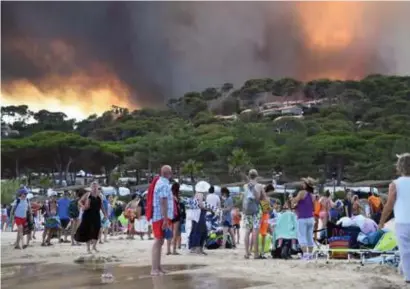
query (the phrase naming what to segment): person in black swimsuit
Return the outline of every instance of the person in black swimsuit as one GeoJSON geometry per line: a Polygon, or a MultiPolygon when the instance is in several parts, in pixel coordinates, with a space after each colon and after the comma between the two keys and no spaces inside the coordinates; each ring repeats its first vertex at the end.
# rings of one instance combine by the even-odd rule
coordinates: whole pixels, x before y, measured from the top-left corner
{"type": "Polygon", "coordinates": [[[174,212],[174,217],[172,220],[172,224],[173,238],[169,240],[167,240],[167,255],[180,255],[176,250],[178,242],[181,237],[180,227],[181,215],[180,203],[179,194],[180,185],[178,183],[174,183],[171,188],[172,194],[173,192],[174,212]],[[172,254],[171,251],[171,244],[173,249],[172,250],[172,254]]]}
{"type": "Polygon", "coordinates": [[[98,190],[98,184],[95,182],[93,182],[91,188],[91,192],[86,194],[80,199],[79,204],[83,211],[82,220],[80,225],[75,235],[75,241],[82,243],[87,243],[87,252],[91,253],[90,245],[93,244],[93,250],[98,252],[96,247],[99,234],[101,227],[101,223],[100,210],[102,210],[105,218],[108,218],[103,205],[102,198],[98,190]]]}

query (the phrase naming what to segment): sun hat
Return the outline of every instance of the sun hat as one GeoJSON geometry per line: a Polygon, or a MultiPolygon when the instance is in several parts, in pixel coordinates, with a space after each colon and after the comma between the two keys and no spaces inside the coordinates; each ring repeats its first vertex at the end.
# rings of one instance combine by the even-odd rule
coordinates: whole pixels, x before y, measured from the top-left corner
{"type": "Polygon", "coordinates": [[[310,177],[305,177],[307,178],[303,178],[300,180],[309,186],[313,188],[316,184],[317,182],[316,180],[310,177]]]}

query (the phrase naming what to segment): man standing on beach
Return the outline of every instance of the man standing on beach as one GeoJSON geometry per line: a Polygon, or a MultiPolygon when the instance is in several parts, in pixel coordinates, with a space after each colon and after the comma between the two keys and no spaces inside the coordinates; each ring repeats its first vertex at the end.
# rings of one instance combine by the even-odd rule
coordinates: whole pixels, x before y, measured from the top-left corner
{"type": "Polygon", "coordinates": [[[174,216],[173,197],[170,184],[170,179],[172,175],[172,167],[166,165],[161,168],[160,177],[156,183],[153,191],[152,208],[152,223],[154,238],[155,238],[152,250],[152,266],[151,275],[156,276],[165,274],[165,271],[162,269],[161,264],[162,247],[164,243],[164,239],[171,237],[167,234],[171,227],[171,221],[174,216]]]}
{"type": "Polygon", "coordinates": [[[263,186],[257,182],[258,172],[254,169],[250,170],[248,175],[249,179],[249,183],[244,186],[245,190],[243,198],[243,209],[245,217],[245,224],[246,228],[245,237],[245,259],[249,259],[250,255],[250,235],[252,235],[252,241],[254,249],[254,259],[260,259],[259,253],[258,242],[258,237],[262,212],[260,204],[261,197],[264,191],[263,186]]]}
{"type": "Polygon", "coordinates": [[[60,198],[57,202],[58,206],[57,209],[61,224],[61,228],[58,233],[59,235],[59,242],[62,243],[69,243],[68,238],[68,231],[67,229],[70,222],[69,211],[69,206],[71,201],[69,198],[70,194],[69,191],[64,191],[62,198],[60,198]],[[63,240],[62,235],[64,235],[64,239],[63,240]]]}

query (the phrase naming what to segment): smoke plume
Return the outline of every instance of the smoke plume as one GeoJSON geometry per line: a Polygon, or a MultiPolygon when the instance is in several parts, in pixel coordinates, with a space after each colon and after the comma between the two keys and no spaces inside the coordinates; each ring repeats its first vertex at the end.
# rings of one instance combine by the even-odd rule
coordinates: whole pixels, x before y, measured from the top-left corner
{"type": "Polygon", "coordinates": [[[289,77],[305,80],[317,78],[356,79],[373,73],[392,74],[410,74],[410,38],[406,27],[410,27],[410,3],[401,2],[155,2],[51,2],[1,2],[2,64],[2,103],[24,103],[42,108],[53,108],[80,111],[84,114],[100,113],[112,105],[126,106],[131,108],[164,105],[167,99],[181,95],[186,92],[230,82],[237,86],[247,79],[262,77],[280,78],[289,77]]]}

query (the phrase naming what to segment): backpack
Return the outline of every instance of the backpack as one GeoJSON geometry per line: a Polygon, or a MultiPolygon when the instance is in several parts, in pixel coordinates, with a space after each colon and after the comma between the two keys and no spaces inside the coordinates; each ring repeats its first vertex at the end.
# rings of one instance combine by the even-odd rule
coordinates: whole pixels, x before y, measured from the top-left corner
{"type": "Polygon", "coordinates": [[[259,206],[258,202],[255,197],[254,192],[255,194],[255,184],[253,184],[249,183],[246,187],[246,193],[244,197],[243,206],[243,211],[245,215],[255,215],[257,214],[259,210],[259,206]]]}
{"type": "Polygon", "coordinates": [[[68,214],[70,218],[75,219],[79,217],[80,212],[78,206],[78,201],[76,200],[72,200],[69,204],[68,210],[68,214]]]}

